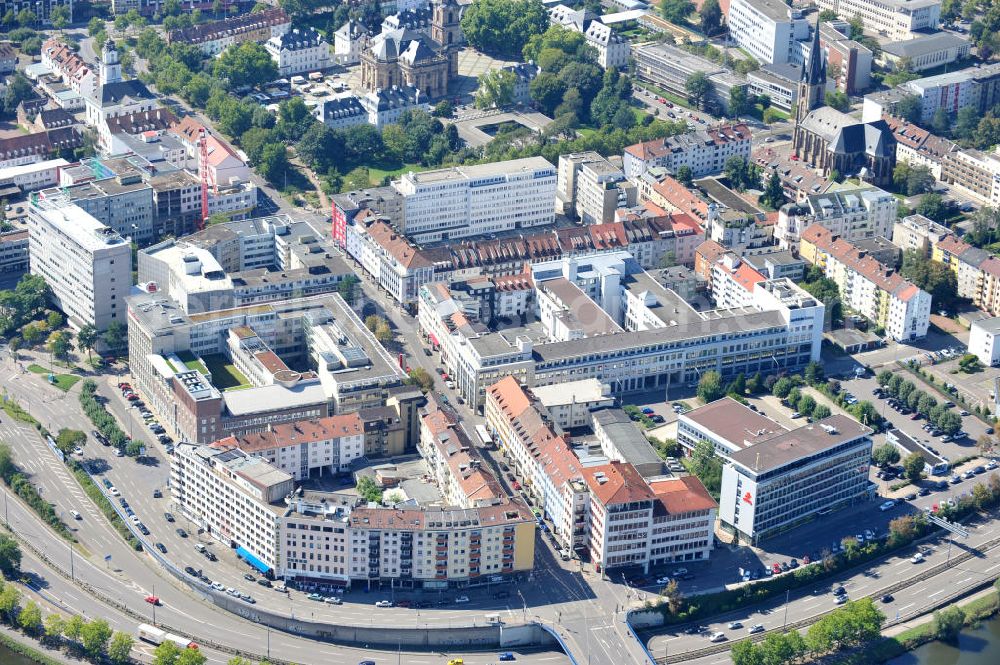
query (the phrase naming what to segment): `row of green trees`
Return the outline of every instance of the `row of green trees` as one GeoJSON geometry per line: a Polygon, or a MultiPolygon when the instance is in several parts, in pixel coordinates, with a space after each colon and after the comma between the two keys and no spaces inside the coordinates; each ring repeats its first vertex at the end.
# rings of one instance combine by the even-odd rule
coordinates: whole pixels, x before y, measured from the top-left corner
{"type": "Polygon", "coordinates": [[[142,446],[140,442],[130,439],[122,430],[117,421],[97,398],[96,393],[97,386],[95,382],[88,379],[82,383],[79,398],[82,409],[98,432],[108,440],[112,446],[133,457],[137,456],[141,453],[142,446]]]}
{"type": "Polygon", "coordinates": [[[885,616],[874,604],[870,597],[850,602],[825,616],[810,627],[804,636],[795,630],[770,634],[758,645],[748,638],[734,644],[731,653],[734,665],[781,665],[805,658],[815,658],[838,650],[862,646],[880,637],[881,629],[885,616]]]}
{"type": "Polygon", "coordinates": [[[928,421],[947,435],[952,436],[962,429],[962,417],[952,409],[938,402],[934,396],[920,389],[911,381],[898,374],[884,369],[876,377],[878,383],[888,395],[894,397],[909,408],[926,417],[928,421]]]}
{"type": "Polygon", "coordinates": [[[824,405],[818,404],[814,398],[802,392],[801,386],[809,385],[832,400],[861,423],[874,427],[880,426],[882,418],[871,401],[861,400],[848,405],[846,394],[838,381],[825,379],[822,364],[814,361],[807,365],[802,375],[781,376],[771,383],[771,393],[784,400],[803,415],[818,420],[832,415],[830,409],[824,405]]]}

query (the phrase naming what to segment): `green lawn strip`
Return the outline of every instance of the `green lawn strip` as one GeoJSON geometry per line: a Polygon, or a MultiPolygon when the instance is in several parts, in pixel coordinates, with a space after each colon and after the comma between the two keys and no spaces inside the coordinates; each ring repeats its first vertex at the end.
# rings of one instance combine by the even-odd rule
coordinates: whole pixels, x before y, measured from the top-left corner
{"type": "Polygon", "coordinates": [[[220,390],[243,387],[251,387],[250,381],[222,354],[212,354],[201,357],[203,361],[211,373],[213,384],[220,390]]]}
{"type": "Polygon", "coordinates": [[[89,475],[80,466],[75,460],[71,460],[69,465],[75,477],[91,500],[97,505],[114,528],[133,549],[141,552],[142,546],[129,530],[108,499],[89,475]]]}
{"type": "MultiPolygon", "coordinates": [[[[56,374],[52,384],[64,391],[68,391],[74,385],[83,378],[73,374],[56,374]]],[[[40,375],[47,375],[52,373],[51,370],[36,364],[31,364],[26,368],[32,373],[40,375]]]]}
{"type": "Polygon", "coordinates": [[[189,351],[183,351],[176,354],[184,363],[187,367],[189,369],[198,371],[207,376],[209,373],[208,369],[203,362],[200,361],[194,354],[189,351]]]}
{"type": "Polygon", "coordinates": [[[28,371],[37,374],[48,374],[51,370],[34,363],[27,366],[28,371]]]}

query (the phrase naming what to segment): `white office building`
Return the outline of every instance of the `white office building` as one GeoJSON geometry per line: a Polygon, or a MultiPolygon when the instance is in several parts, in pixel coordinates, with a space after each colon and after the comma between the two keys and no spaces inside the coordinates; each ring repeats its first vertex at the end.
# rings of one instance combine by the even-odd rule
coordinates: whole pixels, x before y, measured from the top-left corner
{"type": "Polygon", "coordinates": [[[100,223],[84,210],[57,197],[43,199],[35,196],[28,207],[30,272],[46,279],[54,303],[64,313],[69,324],[78,329],[88,323],[103,331],[113,320],[127,325],[126,300],[132,281],[131,249],[129,243],[112,229],[100,223]]]}
{"type": "Polygon", "coordinates": [[[623,167],[626,176],[631,179],[637,178],[650,169],[658,167],[665,168],[675,174],[683,166],[690,168],[693,177],[720,173],[729,159],[735,156],[750,160],[752,135],[749,126],[741,123],[694,130],[683,134],[651,140],[626,147],[623,153],[623,167]]]}
{"type": "Polygon", "coordinates": [[[915,32],[922,30],[933,30],[938,27],[940,16],[941,0],[817,0],[816,5],[821,10],[831,10],[844,20],[849,20],[855,16],[861,16],[865,30],[893,40],[904,40],[913,37],[915,32]]]}
{"type": "Polygon", "coordinates": [[[850,243],[873,238],[889,238],[897,218],[898,200],[888,192],[877,188],[868,188],[831,192],[808,196],[801,203],[786,205],[780,211],[773,235],[782,248],[798,252],[802,232],[813,224],[819,224],[850,243]]]}
{"type": "Polygon", "coordinates": [[[56,185],[59,181],[59,170],[70,164],[64,159],[58,158],[44,161],[0,168],[0,188],[11,186],[18,188],[23,192],[30,192],[56,185]]]}
{"type": "Polygon", "coordinates": [[[846,416],[840,414],[766,438],[733,453],[723,469],[719,513],[723,528],[735,533],[742,542],[756,544],[770,536],[838,508],[871,500],[876,489],[869,479],[869,468],[872,448],[871,429],[846,416]]]}
{"type": "Polygon", "coordinates": [[[554,221],[554,209],[556,182],[556,168],[541,156],[473,166],[463,166],[417,173],[410,172],[391,184],[404,197],[404,211],[401,230],[418,243],[453,239],[550,224],[554,221]]]}
{"type": "Polygon", "coordinates": [[[808,39],[810,30],[807,20],[803,18],[800,10],[790,7],[781,0],[731,0],[727,20],[730,36],[736,44],[747,51],[762,64],[782,64],[799,60],[793,54],[793,46],[796,42],[808,39]]]}

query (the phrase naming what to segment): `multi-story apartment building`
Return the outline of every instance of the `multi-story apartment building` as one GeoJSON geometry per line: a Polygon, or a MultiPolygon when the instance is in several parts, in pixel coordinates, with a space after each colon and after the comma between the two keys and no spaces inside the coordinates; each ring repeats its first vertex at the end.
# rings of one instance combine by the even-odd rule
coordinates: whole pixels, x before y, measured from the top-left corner
{"type": "Polygon", "coordinates": [[[31,198],[28,209],[30,272],[46,279],[54,303],[64,314],[68,323],[77,329],[88,324],[104,331],[111,322],[126,323],[126,299],[132,284],[131,250],[128,242],[116,232],[95,219],[81,208],[72,204],[64,197],[36,197],[31,198]]]}
{"type": "Polygon", "coordinates": [[[708,559],[713,542],[712,529],[715,518],[715,504],[699,481],[692,477],[679,479],[657,474],[647,479],[616,447],[601,445],[606,463],[584,464],[559,429],[553,426],[544,405],[512,377],[506,377],[489,388],[485,407],[486,423],[522,480],[526,490],[534,499],[559,543],[567,550],[586,550],[599,570],[634,565],[646,567],[660,563],[708,559]]]}
{"type": "Polygon", "coordinates": [[[712,276],[711,293],[716,307],[721,309],[748,306],[752,304],[754,297],[754,290],[757,284],[766,281],[767,277],[733,252],[727,252],[712,266],[712,276]]]}
{"type": "Polygon", "coordinates": [[[71,24],[73,20],[74,4],[73,0],[3,0],[0,4],[0,13],[5,15],[10,12],[16,14],[24,10],[28,10],[35,14],[38,20],[46,24],[50,24],[51,12],[53,8],[60,6],[68,10],[68,19],[71,24]]]}
{"type": "Polygon", "coordinates": [[[405,174],[391,185],[402,195],[403,216],[397,224],[402,232],[417,242],[441,241],[550,224],[554,221],[556,168],[541,156],[502,162],[405,174]]]}
{"type": "Polygon", "coordinates": [[[938,109],[944,109],[952,116],[965,107],[975,107],[980,113],[984,113],[1000,101],[1000,63],[989,63],[984,65],[909,81],[893,89],[870,94],[865,97],[862,117],[866,123],[887,115],[893,115],[897,104],[905,97],[916,95],[922,102],[921,117],[926,121],[931,118],[938,109]]]}
{"type": "Polygon", "coordinates": [[[70,47],[58,38],[54,37],[47,40],[42,46],[40,54],[42,64],[56,75],[77,94],[85,96],[92,96],[96,94],[98,83],[98,72],[70,47]]]}
{"type": "Polygon", "coordinates": [[[269,425],[262,431],[230,436],[220,440],[212,445],[222,448],[236,448],[245,453],[262,458],[282,472],[286,473],[296,481],[348,472],[352,462],[365,455],[365,441],[364,422],[357,412],[316,419],[269,425]]]}
{"type": "Polygon", "coordinates": [[[745,79],[736,76],[727,69],[709,60],[689,53],[677,47],[653,41],[637,45],[633,50],[636,76],[639,80],[651,83],[672,93],[686,97],[685,85],[689,77],[696,72],[704,73],[708,79],[710,88],[707,102],[716,105],[723,113],[728,113],[728,105],[732,89],[748,87],[745,79]]]}
{"type": "Polygon", "coordinates": [[[736,44],[747,51],[762,64],[780,64],[802,60],[793,55],[794,44],[809,38],[809,22],[804,19],[800,10],[789,6],[779,0],[730,0],[727,21],[730,36],[736,44]]]}
{"type": "Polygon", "coordinates": [[[805,197],[800,203],[783,206],[779,213],[773,234],[781,247],[797,253],[802,232],[811,225],[818,224],[850,243],[876,237],[889,237],[897,216],[898,200],[889,193],[876,188],[834,191],[805,197]]]}
{"type": "Polygon", "coordinates": [[[346,249],[349,255],[359,262],[366,272],[399,303],[415,302],[420,287],[434,278],[434,263],[426,253],[419,251],[408,243],[406,239],[386,223],[377,219],[367,222],[357,221],[347,227],[346,249]]]}
{"type": "Polygon", "coordinates": [[[331,47],[320,32],[311,27],[294,29],[274,36],[267,40],[265,47],[275,63],[281,76],[285,77],[303,73],[324,70],[331,65],[331,47]]]}
{"type": "Polygon", "coordinates": [[[931,259],[946,266],[956,274],[957,282],[957,292],[959,297],[971,299],[974,305],[994,316],[1000,316],[1000,259],[986,251],[972,246],[951,233],[936,241],[932,238],[931,259]]]}
{"type": "Polygon", "coordinates": [[[729,159],[735,157],[750,158],[752,134],[746,124],[734,124],[696,130],[683,134],[636,144],[626,147],[623,154],[623,165],[626,176],[632,180],[654,167],[662,167],[674,174],[683,166],[687,166],[695,177],[720,173],[729,159]]]}
{"type": "Polygon", "coordinates": [[[806,261],[823,269],[826,276],[838,284],[843,303],[885,330],[887,335],[897,341],[906,341],[926,337],[931,309],[931,295],[904,278],[892,268],[884,265],[850,243],[819,224],[813,224],[801,234],[800,254],[806,261]]]}
{"type": "Polygon", "coordinates": [[[889,37],[893,40],[903,40],[911,38],[919,30],[935,30],[938,26],[940,15],[940,0],[817,0],[817,6],[822,10],[831,10],[846,21],[856,16],[861,16],[866,31],[889,37]]]}
{"type": "Polygon", "coordinates": [[[1000,152],[983,152],[971,149],[962,149],[947,153],[942,160],[941,180],[954,186],[985,204],[993,206],[1000,205],[1000,152]]]}
{"type": "Polygon", "coordinates": [[[834,81],[838,89],[849,95],[859,94],[871,86],[871,73],[874,56],[872,50],[855,40],[850,39],[850,25],[842,21],[837,23],[829,22],[820,24],[820,36],[821,46],[827,53],[828,74],[834,81]],[[837,77],[831,74],[838,73],[837,77]]]}
{"type": "Polygon", "coordinates": [[[980,361],[988,367],[994,367],[1000,364],[1000,317],[994,317],[989,319],[975,321],[971,324],[968,346],[969,353],[975,354],[980,361]]]}
{"type": "Polygon", "coordinates": [[[897,162],[905,162],[913,166],[926,166],[938,181],[943,179],[943,164],[947,155],[960,149],[956,144],[944,138],[935,135],[907,121],[893,117],[887,115],[884,119],[892,131],[896,139],[896,148],[897,162]]]}
{"type": "Polygon", "coordinates": [[[334,43],[333,58],[337,64],[345,66],[356,65],[360,63],[360,57],[363,46],[363,40],[370,35],[364,25],[358,21],[348,20],[334,33],[334,43]]]}
{"type": "Polygon", "coordinates": [[[917,251],[922,256],[930,257],[933,249],[938,243],[951,233],[950,229],[931,220],[919,214],[913,214],[896,222],[893,227],[891,241],[904,252],[911,250],[917,251]]]}
{"type": "Polygon", "coordinates": [[[670,385],[696,383],[700,374],[710,369],[732,376],[803,366],[818,356],[824,306],[787,280],[770,280],[755,287],[753,305],[743,310],[698,311],[644,273],[626,252],[613,253],[533,264],[532,279],[538,290],[546,281],[561,278],[571,282],[626,332],[599,335],[584,328],[582,335],[556,342],[554,327],[533,335],[488,329],[443,283],[435,282],[421,287],[418,316],[423,336],[440,349],[442,359],[460,394],[473,405],[483,405],[486,388],[507,375],[515,376],[523,385],[532,386],[595,378],[610,385],[614,394],[665,388],[670,385]],[[718,331],[731,330],[747,344],[732,345],[730,335],[718,331]]]}
{"type": "Polygon", "coordinates": [[[840,414],[789,431],[781,432],[733,452],[723,468],[719,514],[722,527],[737,536],[741,542],[757,544],[771,536],[831,510],[872,500],[876,489],[869,479],[869,468],[872,448],[871,429],[846,416],[840,414]]]}
{"type": "Polygon", "coordinates": [[[615,400],[608,388],[596,379],[585,379],[585,380],[535,387],[531,393],[545,409],[556,428],[566,430],[584,427],[591,423],[591,412],[614,406],[615,400]]]}
{"type": "Polygon", "coordinates": [[[600,224],[614,221],[616,210],[636,205],[636,186],[626,178],[622,170],[597,153],[592,152],[560,155],[558,182],[556,196],[563,213],[573,214],[585,224],[600,224]]]}
{"type": "Polygon", "coordinates": [[[217,56],[231,45],[249,41],[262,43],[287,33],[291,27],[291,19],[283,9],[275,7],[256,12],[228,17],[222,20],[199,24],[184,29],[172,30],[167,33],[167,44],[179,42],[196,46],[206,56],[217,56]]]}

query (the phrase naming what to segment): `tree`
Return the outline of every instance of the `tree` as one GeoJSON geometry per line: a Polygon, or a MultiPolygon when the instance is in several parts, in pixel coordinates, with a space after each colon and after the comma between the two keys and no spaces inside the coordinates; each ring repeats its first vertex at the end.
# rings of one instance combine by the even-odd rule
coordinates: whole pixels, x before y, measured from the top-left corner
{"type": "Polygon", "coordinates": [[[127,329],[121,322],[113,321],[108,326],[102,337],[105,345],[115,351],[120,351],[124,349],[127,341],[127,329]]]}
{"type": "Polygon", "coordinates": [[[936,639],[948,642],[955,642],[964,625],[966,617],[964,610],[960,607],[956,605],[952,605],[934,613],[933,618],[933,633],[936,639]]]}
{"type": "Polygon", "coordinates": [[[764,665],[782,665],[795,661],[806,649],[803,639],[799,633],[795,631],[784,633],[769,633],[759,647],[764,665]]]}
{"type": "Polygon", "coordinates": [[[98,335],[96,328],[90,324],[84,324],[77,333],[77,347],[82,351],[86,351],[90,358],[93,350],[97,343],[98,335]]]}
{"type": "Polygon", "coordinates": [[[978,108],[974,106],[964,106],[957,114],[954,129],[955,136],[961,139],[968,140],[972,138],[978,127],[981,117],[978,108]]]}
{"type": "Polygon", "coordinates": [[[863,18],[858,14],[856,14],[848,20],[850,28],[850,38],[856,40],[863,35],[864,25],[863,18]]]}
{"type": "Polygon", "coordinates": [[[286,177],[289,166],[286,145],[277,143],[266,145],[263,149],[260,163],[258,167],[258,172],[273,185],[280,188],[284,185],[284,178],[286,177]]]}
{"type": "Polygon", "coordinates": [[[697,395],[705,404],[719,399],[725,395],[721,381],[721,376],[717,371],[711,370],[702,374],[699,381],[697,391],[697,395]]]}
{"type": "Polygon", "coordinates": [[[778,210],[787,201],[780,178],[777,171],[772,171],[764,190],[763,194],[759,197],[759,201],[766,206],[774,210],[778,210]]]}
{"type": "MultiPolygon", "coordinates": [[[[60,643],[64,629],[65,621],[62,616],[57,613],[52,613],[45,617],[44,624],[44,640],[51,645],[55,645],[60,643]]],[[[125,665],[123,664],[115,664],[118,665],[125,665]]]]}
{"type": "Polygon", "coordinates": [[[957,279],[955,273],[945,265],[930,260],[922,253],[915,250],[905,250],[903,257],[901,272],[906,278],[931,295],[933,302],[937,303],[942,307],[947,307],[946,303],[953,303],[957,297],[957,279]]]}
{"type": "Polygon", "coordinates": [[[25,8],[18,12],[17,17],[17,22],[20,27],[25,28],[35,26],[38,20],[36,14],[30,10],[25,8]]]}
{"type": "Polygon", "coordinates": [[[80,639],[83,627],[85,622],[81,616],[77,615],[72,615],[64,624],[64,636],[71,641],[76,641],[80,639]]]}
{"type": "Polygon", "coordinates": [[[926,416],[937,404],[937,400],[932,396],[925,393],[919,398],[916,409],[920,413],[926,416]]]}
{"type": "Polygon", "coordinates": [[[153,650],[153,665],[177,665],[178,659],[181,653],[181,648],[176,644],[170,641],[164,641],[153,650]]]}
{"type": "Polygon", "coordinates": [[[58,433],[55,441],[57,446],[64,455],[70,455],[76,446],[86,443],[86,434],[82,431],[63,428],[58,433]]]}
{"type": "Polygon", "coordinates": [[[814,420],[821,420],[830,417],[832,414],[831,410],[826,405],[822,404],[817,404],[812,412],[812,416],[814,420]]]}
{"type": "Polygon", "coordinates": [[[23,631],[31,636],[36,635],[42,627],[42,616],[41,611],[37,604],[33,601],[29,601],[21,610],[18,616],[18,624],[23,631]]]}
{"type": "Polygon", "coordinates": [[[946,204],[941,195],[935,192],[930,192],[923,195],[915,210],[919,214],[923,215],[936,222],[943,222],[951,215],[950,207],[946,204]]]}
{"type": "Polygon", "coordinates": [[[718,0],[706,0],[702,5],[698,13],[700,18],[702,31],[707,35],[711,35],[718,31],[721,25],[722,12],[718,0]]]}
{"type": "Polygon", "coordinates": [[[684,164],[677,169],[676,178],[680,183],[686,186],[690,186],[693,179],[693,174],[691,169],[688,165],[684,164]]]}
{"type": "Polygon", "coordinates": [[[765,665],[761,649],[748,638],[746,638],[733,644],[730,655],[734,665],[765,665]]]}
{"type": "Polygon", "coordinates": [[[946,136],[950,133],[951,127],[951,119],[946,109],[942,107],[936,110],[931,120],[930,126],[934,134],[946,136]]]}
{"type": "Polygon", "coordinates": [[[875,425],[881,421],[881,419],[876,408],[870,401],[864,400],[851,405],[848,410],[858,421],[867,426],[875,425]]]}
{"type": "Polygon", "coordinates": [[[906,479],[912,482],[920,480],[925,468],[925,461],[923,457],[920,453],[914,452],[907,456],[903,461],[903,467],[906,479]]]}
{"type": "Polygon", "coordinates": [[[434,389],[434,380],[428,372],[422,368],[411,368],[408,373],[408,377],[405,381],[406,384],[419,386],[422,392],[427,393],[434,389]]]}
{"type": "Polygon", "coordinates": [[[887,370],[881,370],[878,374],[876,378],[877,382],[880,387],[885,388],[890,382],[893,379],[894,375],[891,371],[887,370]]]}
{"type": "Polygon", "coordinates": [[[911,196],[924,193],[929,191],[933,185],[935,180],[933,175],[927,166],[923,165],[912,166],[906,162],[899,162],[893,173],[893,181],[897,188],[907,195],[911,196]]]}
{"type": "Polygon", "coordinates": [[[872,452],[872,462],[878,466],[886,466],[898,462],[900,458],[900,454],[897,448],[888,442],[874,448],[872,452]]]}
{"type": "Polygon", "coordinates": [[[850,100],[846,94],[838,90],[834,90],[826,93],[824,96],[824,100],[827,105],[842,112],[848,111],[850,107],[850,100]]]}
{"type": "Polygon", "coordinates": [[[51,8],[49,18],[54,28],[55,28],[61,32],[70,22],[70,16],[69,9],[63,5],[57,5],[51,8]]]}
{"type": "Polygon", "coordinates": [[[490,55],[517,58],[531,37],[545,32],[549,23],[546,11],[540,0],[475,0],[472,4],[467,6],[461,20],[462,31],[467,42],[478,50],[490,55]]]}
{"type": "Polygon", "coordinates": [[[216,77],[225,81],[229,89],[235,89],[248,86],[255,87],[278,78],[278,70],[270,55],[262,45],[252,41],[245,41],[229,47],[216,59],[213,70],[216,77]]]}
{"type": "Polygon", "coordinates": [[[818,22],[827,22],[837,20],[838,16],[836,12],[828,9],[823,9],[820,13],[818,17],[818,22]]]}
{"type": "Polygon", "coordinates": [[[660,10],[663,17],[670,22],[680,25],[685,24],[687,18],[695,9],[694,3],[689,0],[661,0],[660,5],[660,10]]]}
{"type": "Polygon", "coordinates": [[[18,616],[21,597],[19,590],[13,584],[5,584],[0,592],[0,614],[9,624],[18,616]]]}
{"type": "Polygon", "coordinates": [[[345,301],[349,305],[353,305],[355,298],[356,288],[360,281],[355,275],[349,275],[340,282],[338,283],[337,288],[339,294],[345,301]]]}
{"type": "Polygon", "coordinates": [[[916,95],[906,95],[897,102],[895,108],[895,113],[900,117],[914,124],[919,124],[921,120],[923,106],[922,99],[916,95]]]}
{"type": "Polygon", "coordinates": [[[106,620],[98,618],[88,622],[81,628],[81,637],[85,653],[93,660],[97,660],[104,655],[112,635],[112,630],[106,620]]]}
{"type": "Polygon", "coordinates": [[[796,404],[796,408],[803,416],[810,416],[816,406],[816,401],[810,394],[802,394],[796,404]]]}
{"type": "MultiPolygon", "coordinates": [[[[700,109],[703,105],[711,89],[711,85],[705,72],[701,71],[697,71],[688,76],[685,82],[685,90],[690,102],[700,109]]],[[[688,0],[664,0],[665,2],[669,1],[686,2],[689,4],[688,0]]]]}
{"type": "Polygon", "coordinates": [[[387,322],[383,322],[372,332],[378,342],[384,345],[391,341],[393,338],[393,332],[387,322]]]}
{"type": "Polygon", "coordinates": [[[961,430],[962,424],[961,417],[956,413],[950,409],[943,412],[936,422],[937,427],[948,436],[953,436],[961,430]]]}
{"type": "Polygon", "coordinates": [[[806,366],[803,372],[803,378],[807,384],[814,385],[824,380],[824,370],[822,364],[816,361],[811,361],[806,366]]]}
{"type": "Polygon", "coordinates": [[[443,100],[435,105],[431,114],[435,117],[444,118],[451,118],[454,114],[454,107],[450,100],[443,100]]]}
{"type": "Polygon", "coordinates": [[[777,397],[783,399],[787,397],[794,386],[793,382],[787,377],[781,377],[772,385],[772,394],[777,397]]]}
{"type": "Polygon", "coordinates": [[[362,476],[358,481],[355,489],[359,496],[372,503],[379,503],[382,499],[382,490],[371,476],[362,476]]]}
{"type": "Polygon", "coordinates": [[[751,106],[745,86],[733,86],[730,91],[729,104],[729,115],[732,117],[738,117],[747,113],[751,106]]]}
{"type": "Polygon", "coordinates": [[[19,104],[23,101],[34,98],[35,93],[31,83],[22,72],[16,71],[10,79],[4,96],[3,107],[5,112],[9,114],[14,114],[19,104]]]}
{"type": "MultiPolygon", "coordinates": [[[[14,577],[18,572],[20,568],[21,558],[21,552],[18,542],[11,536],[6,534],[0,533],[0,572],[5,577],[9,579],[14,577]]],[[[9,456],[9,447],[6,451],[7,456],[9,456]]],[[[10,476],[4,475],[4,479],[10,476]]]]}
{"type": "Polygon", "coordinates": [[[87,29],[88,33],[91,37],[95,37],[99,34],[105,31],[105,20],[95,16],[90,19],[87,25],[87,29]]]}
{"type": "Polygon", "coordinates": [[[684,598],[676,580],[671,579],[662,590],[661,594],[666,600],[670,613],[676,615],[683,607],[684,598]]]}
{"type": "Polygon", "coordinates": [[[514,89],[517,82],[517,77],[512,71],[501,69],[491,69],[479,76],[479,84],[475,94],[475,106],[480,109],[503,108],[510,105],[513,101],[514,89]]]}
{"type": "Polygon", "coordinates": [[[56,359],[65,360],[69,357],[69,352],[72,347],[71,338],[68,332],[59,331],[52,333],[49,338],[48,343],[48,350],[56,359]]]}

